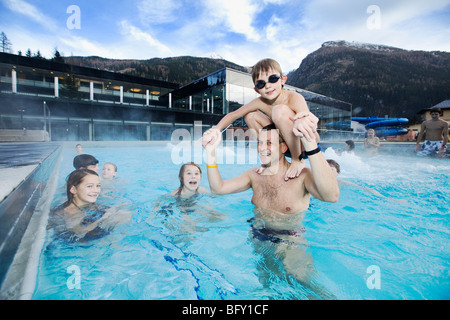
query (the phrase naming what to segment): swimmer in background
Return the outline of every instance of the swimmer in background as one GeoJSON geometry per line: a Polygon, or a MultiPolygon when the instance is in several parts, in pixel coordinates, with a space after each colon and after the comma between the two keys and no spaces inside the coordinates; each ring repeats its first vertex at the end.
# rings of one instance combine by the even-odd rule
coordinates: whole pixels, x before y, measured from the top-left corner
{"type": "Polygon", "coordinates": [[[347,152],[349,154],[354,154],[354,151],[355,145],[353,140],[348,140],[346,141],[345,142],[345,152],[347,152]]]}
{"type": "Polygon", "coordinates": [[[79,169],[72,172],[69,176],[66,184],[67,192],[67,201],[62,204],[51,211],[50,217],[49,228],[54,228],[57,234],[71,241],[83,241],[95,239],[106,235],[114,227],[127,221],[131,218],[130,212],[114,207],[108,207],[97,204],[96,202],[101,190],[101,185],[100,178],[96,172],[88,169],[79,169]]]}
{"type": "Polygon", "coordinates": [[[345,141],[345,149],[339,148],[335,151],[337,155],[342,155],[345,151],[345,153],[354,155],[354,151],[355,145],[353,141],[354,140],[349,140],[345,141]]]}
{"type": "Polygon", "coordinates": [[[104,165],[101,172],[102,178],[108,180],[112,180],[116,177],[117,173],[117,167],[114,163],[110,162],[108,162],[104,164],[104,165]]]}
{"type": "Polygon", "coordinates": [[[111,162],[106,162],[103,166],[101,173],[102,181],[102,191],[100,197],[103,201],[108,201],[108,203],[117,199],[127,191],[122,189],[125,182],[117,178],[117,165],[111,162]]]}
{"type": "Polygon", "coordinates": [[[380,141],[378,137],[376,136],[375,131],[374,129],[368,129],[367,132],[367,136],[364,140],[364,145],[368,154],[372,154],[373,155],[378,154],[378,150],[380,146],[380,141]]]}
{"type": "Polygon", "coordinates": [[[193,162],[189,162],[182,165],[179,171],[179,175],[178,175],[180,182],[180,186],[169,194],[172,195],[176,195],[181,198],[188,198],[195,195],[203,193],[209,193],[208,190],[200,186],[201,176],[202,178],[202,172],[200,166],[193,162]]]}
{"type": "Polygon", "coordinates": [[[73,158],[73,165],[75,169],[79,169],[84,168],[91,170],[97,173],[98,173],[99,169],[98,165],[99,161],[93,156],[88,154],[81,154],[73,158]]]}
{"type": "MultiPolygon", "coordinates": [[[[351,182],[340,179],[337,179],[338,183],[340,186],[344,185],[348,185],[365,190],[366,191],[375,195],[376,196],[384,199],[390,201],[402,203],[407,203],[407,200],[403,199],[399,199],[391,198],[386,197],[377,191],[367,187],[362,187],[358,185],[351,182]]],[[[327,159],[327,161],[332,170],[337,178],[340,173],[340,167],[339,163],[334,160],[330,159],[327,159]]]]}
{"type": "Polygon", "coordinates": [[[76,149],[76,153],[79,154],[83,154],[83,152],[84,154],[83,149],[81,144],[77,144],[75,148],[76,149]]]}

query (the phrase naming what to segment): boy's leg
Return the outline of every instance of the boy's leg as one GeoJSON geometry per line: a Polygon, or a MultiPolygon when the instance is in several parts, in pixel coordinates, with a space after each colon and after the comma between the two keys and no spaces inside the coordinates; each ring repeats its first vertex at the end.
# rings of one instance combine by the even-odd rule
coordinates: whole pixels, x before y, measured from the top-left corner
{"type": "Polygon", "coordinates": [[[293,130],[293,121],[291,120],[295,115],[294,111],[286,105],[278,105],[273,107],[272,114],[272,119],[274,123],[279,130],[281,135],[285,141],[288,146],[289,150],[291,154],[291,164],[286,174],[286,178],[294,178],[298,176],[301,172],[305,166],[304,160],[300,161],[299,158],[303,147],[301,143],[300,138],[294,135],[293,130]]]}
{"type": "Polygon", "coordinates": [[[251,112],[247,114],[244,118],[245,121],[250,129],[256,130],[256,134],[259,134],[260,129],[272,123],[271,119],[266,115],[263,112],[257,111],[253,112],[251,112]]]}

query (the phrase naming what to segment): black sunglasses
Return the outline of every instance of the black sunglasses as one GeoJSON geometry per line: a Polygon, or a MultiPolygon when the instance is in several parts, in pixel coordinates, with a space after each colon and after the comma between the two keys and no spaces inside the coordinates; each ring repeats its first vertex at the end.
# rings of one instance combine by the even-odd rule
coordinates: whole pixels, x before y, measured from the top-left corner
{"type": "MultiPolygon", "coordinates": [[[[279,75],[274,74],[274,75],[269,76],[268,81],[270,83],[275,83],[282,77],[279,75]]],[[[264,88],[266,84],[267,83],[263,80],[257,80],[255,84],[255,88],[260,89],[264,88]]]]}

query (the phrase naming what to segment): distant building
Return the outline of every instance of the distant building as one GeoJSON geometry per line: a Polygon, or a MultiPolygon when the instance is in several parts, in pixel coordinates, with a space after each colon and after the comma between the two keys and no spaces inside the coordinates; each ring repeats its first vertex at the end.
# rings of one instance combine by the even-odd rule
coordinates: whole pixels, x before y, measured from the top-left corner
{"type": "MultiPolygon", "coordinates": [[[[200,124],[203,131],[218,123],[224,114],[234,110],[257,97],[250,74],[224,68],[181,87],[173,83],[50,61],[4,53],[0,53],[0,130],[43,130],[48,132],[52,141],[153,140],[170,140],[174,129],[184,128],[192,132],[196,121],[200,124]]],[[[325,125],[330,122],[350,122],[352,108],[351,104],[287,85],[285,89],[300,92],[305,98],[311,111],[320,118],[321,138],[331,135],[338,136],[340,132],[348,133],[348,129],[325,131],[325,125]]],[[[245,126],[243,119],[238,119],[234,125],[245,126]]]]}

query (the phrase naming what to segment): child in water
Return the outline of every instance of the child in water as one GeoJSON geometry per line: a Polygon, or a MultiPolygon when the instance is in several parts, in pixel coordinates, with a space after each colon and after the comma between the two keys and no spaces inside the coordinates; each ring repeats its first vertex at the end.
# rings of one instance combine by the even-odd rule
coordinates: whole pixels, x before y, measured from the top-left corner
{"type": "Polygon", "coordinates": [[[100,178],[96,172],[88,169],[79,169],[72,172],[69,176],[66,184],[67,190],[67,201],[51,211],[49,228],[54,228],[57,234],[62,237],[71,241],[81,240],[82,241],[89,240],[101,237],[107,234],[111,228],[130,219],[129,212],[115,210],[111,208],[97,204],[96,202],[101,190],[100,178]]]}
{"type": "Polygon", "coordinates": [[[114,179],[117,174],[117,167],[114,163],[110,162],[106,162],[108,163],[105,163],[102,169],[101,174],[103,179],[111,180],[114,179]]]}
{"type": "Polygon", "coordinates": [[[202,193],[209,193],[208,190],[200,186],[201,176],[202,178],[202,172],[200,166],[193,162],[189,162],[182,165],[179,172],[180,187],[171,192],[170,195],[176,195],[185,198],[202,193]]]}

